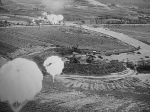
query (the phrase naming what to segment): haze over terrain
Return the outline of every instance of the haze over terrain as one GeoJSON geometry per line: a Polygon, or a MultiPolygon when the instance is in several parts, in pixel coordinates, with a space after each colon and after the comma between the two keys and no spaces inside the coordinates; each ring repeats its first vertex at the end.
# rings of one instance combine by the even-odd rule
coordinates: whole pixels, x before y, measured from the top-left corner
{"type": "Polygon", "coordinates": [[[150,8],[150,1],[148,0],[1,0],[4,5],[6,5],[6,6],[11,4],[12,6],[15,5],[15,6],[18,5],[18,6],[20,5],[21,6],[22,5],[30,7],[41,6],[46,6],[50,8],[51,9],[59,9],[64,8],[65,5],[77,3],[77,2],[80,3],[86,3],[86,5],[92,4],[94,5],[98,5],[105,6],[111,4],[111,3],[120,5],[125,6],[133,6],[143,8],[150,8]]]}

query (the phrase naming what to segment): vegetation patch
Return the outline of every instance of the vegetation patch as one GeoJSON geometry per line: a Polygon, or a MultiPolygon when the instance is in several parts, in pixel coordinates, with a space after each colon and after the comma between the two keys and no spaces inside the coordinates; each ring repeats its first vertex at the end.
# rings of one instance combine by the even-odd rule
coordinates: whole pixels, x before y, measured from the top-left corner
{"type": "Polygon", "coordinates": [[[66,74],[68,74],[75,75],[75,74],[87,76],[100,76],[109,75],[111,73],[121,72],[126,69],[123,65],[122,63],[118,62],[109,62],[111,63],[99,64],[81,64],[73,63],[75,64],[70,63],[66,63],[65,66],[64,70],[62,71],[66,74]]]}

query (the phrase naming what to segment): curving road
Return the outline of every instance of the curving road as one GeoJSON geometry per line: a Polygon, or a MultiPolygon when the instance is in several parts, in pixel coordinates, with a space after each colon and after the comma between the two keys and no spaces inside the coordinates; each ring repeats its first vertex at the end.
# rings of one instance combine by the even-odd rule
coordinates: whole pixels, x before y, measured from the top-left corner
{"type": "MultiPolygon", "coordinates": [[[[146,50],[150,50],[150,46],[140,41],[128,36],[129,35],[125,35],[125,34],[112,31],[106,28],[101,27],[97,28],[92,27],[84,25],[82,25],[82,28],[93,31],[99,32],[113,37],[126,43],[132,46],[137,48],[138,47],[140,46],[141,49],[146,50]]],[[[66,25],[80,27],[79,25],[71,23],[66,23],[66,25]]]]}
{"type": "MultiPolygon", "coordinates": [[[[129,36],[122,33],[117,32],[109,30],[109,29],[101,27],[97,28],[92,27],[90,26],[82,25],[82,28],[89,30],[98,32],[108,35],[124,42],[125,43],[134,47],[137,48],[140,46],[141,49],[136,52],[140,51],[139,52],[142,54],[132,54],[122,53],[118,55],[105,56],[106,59],[110,60],[114,59],[112,60],[118,60],[120,61],[127,60],[127,57],[129,61],[133,61],[136,62],[140,60],[142,58],[144,58],[146,60],[145,56],[150,56],[150,46],[144,43],[129,36]]],[[[79,25],[72,23],[66,23],[67,26],[73,26],[80,27],[79,25]]]]}

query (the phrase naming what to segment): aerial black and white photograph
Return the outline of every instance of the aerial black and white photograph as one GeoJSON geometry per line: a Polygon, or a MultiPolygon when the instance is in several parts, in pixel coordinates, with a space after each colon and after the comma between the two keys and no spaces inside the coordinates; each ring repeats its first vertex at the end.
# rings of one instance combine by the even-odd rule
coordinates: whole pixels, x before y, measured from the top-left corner
{"type": "Polygon", "coordinates": [[[0,0],[0,112],[150,112],[150,0],[0,0]]]}

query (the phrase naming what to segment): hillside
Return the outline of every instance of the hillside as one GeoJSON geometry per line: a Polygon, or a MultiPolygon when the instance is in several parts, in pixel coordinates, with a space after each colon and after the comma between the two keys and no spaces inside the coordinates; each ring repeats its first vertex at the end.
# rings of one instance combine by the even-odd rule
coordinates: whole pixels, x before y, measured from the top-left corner
{"type": "Polygon", "coordinates": [[[8,10],[2,7],[0,7],[0,13],[4,12],[8,12],[8,10]]]}
{"type": "Polygon", "coordinates": [[[143,14],[149,14],[150,16],[150,1],[148,0],[62,0],[54,0],[56,1],[50,0],[32,0],[28,1],[22,0],[2,0],[3,6],[0,6],[6,9],[16,10],[18,11],[14,13],[16,14],[29,15],[31,14],[31,16],[40,14],[41,12],[40,11],[43,11],[49,12],[57,14],[62,14],[64,15],[66,19],[64,20],[75,20],[90,19],[94,17],[94,18],[100,16],[106,16],[108,15],[112,17],[119,17],[126,18],[130,17],[133,18],[129,15],[138,15],[138,13],[143,14]],[[39,11],[40,12],[35,12],[34,8],[39,9],[41,10],[39,11]],[[22,9],[26,11],[22,12],[21,11],[22,9]],[[30,13],[28,12],[30,9],[30,13]],[[19,8],[19,12],[18,10],[19,8]]]}
{"type": "Polygon", "coordinates": [[[108,4],[113,3],[122,5],[127,6],[136,6],[140,8],[150,8],[150,0],[95,0],[100,2],[106,4],[108,4]]]}
{"type": "Polygon", "coordinates": [[[97,6],[97,5],[101,6],[105,6],[104,7],[110,4],[116,4],[124,6],[135,6],[141,8],[150,8],[150,1],[148,0],[62,0],[64,1],[60,0],[58,0],[52,1],[54,0],[49,0],[50,2],[49,2],[46,0],[32,0],[28,1],[22,0],[1,0],[3,4],[7,6],[8,5],[16,6],[17,4],[18,6],[22,5],[26,7],[34,7],[42,5],[46,5],[49,6],[51,2],[53,4],[53,2],[55,2],[59,5],[61,5],[57,3],[61,2],[63,5],[70,4],[76,4],[76,3],[80,5],[87,5],[85,6],[93,5],[97,6]]]}
{"type": "Polygon", "coordinates": [[[15,10],[19,8],[25,9],[23,8],[28,9],[32,9],[37,7],[41,7],[43,5],[41,3],[37,1],[32,1],[34,0],[30,1],[27,1],[23,0],[25,1],[21,0],[1,0],[1,1],[3,5],[4,6],[0,6],[8,9],[12,9],[15,10]]]}

